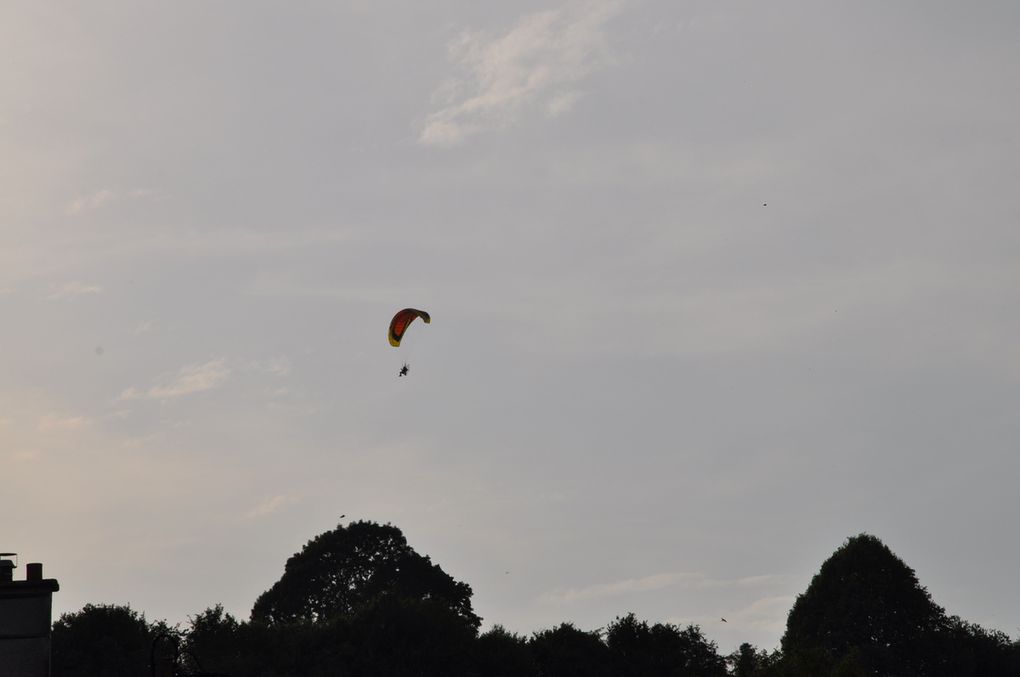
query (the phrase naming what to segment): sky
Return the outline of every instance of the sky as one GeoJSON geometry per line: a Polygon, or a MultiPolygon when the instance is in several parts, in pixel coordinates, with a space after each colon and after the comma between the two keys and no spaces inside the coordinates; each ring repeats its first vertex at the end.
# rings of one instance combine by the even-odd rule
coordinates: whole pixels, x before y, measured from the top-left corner
{"type": "Polygon", "coordinates": [[[308,539],[350,520],[389,522],[452,576],[471,585],[482,622],[526,634],[566,621],[593,630],[630,611],[651,622],[695,623],[726,652],[744,642],[777,647],[789,608],[827,557],[851,535],[873,533],[903,559],[947,612],[1018,637],[1020,589],[1016,584],[1020,409],[1020,49],[1016,3],[606,0],[269,2],[264,0],[47,2],[8,0],[0,8],[0,443],[0,545],[60,580],[54,616],[94,603],[129,604],[150,618],[181,622],[218,602],[241,619],[308,539]],[[391,314],[409,305],[432,313],[394,350],[384,338],[391,314]]]}

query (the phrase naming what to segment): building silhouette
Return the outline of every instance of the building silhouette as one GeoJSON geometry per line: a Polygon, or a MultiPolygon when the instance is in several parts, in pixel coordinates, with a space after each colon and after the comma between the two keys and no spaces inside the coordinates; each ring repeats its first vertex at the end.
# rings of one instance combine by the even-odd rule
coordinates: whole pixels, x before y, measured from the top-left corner
{"type": "Polygon", "coordinates": [[[13,572],[16,567],[16,553],[0,553],[0,677],[50,677],[50,641],[52,605],[52,593],[60,589],[56,579],[43,579],[42,563],[30,563],[26,565],[26,580],[14,580],[13,572]]]}

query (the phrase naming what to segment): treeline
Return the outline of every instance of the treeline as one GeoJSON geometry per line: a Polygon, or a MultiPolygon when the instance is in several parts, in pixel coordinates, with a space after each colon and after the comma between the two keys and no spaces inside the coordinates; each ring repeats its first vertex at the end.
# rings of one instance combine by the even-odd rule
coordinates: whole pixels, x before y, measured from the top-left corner
{"type": "Polygon", "coordinates": [[[725,657],[698,627],[644,622],[631,613],[615,619],[603,629],[587,631],[566,623],[522,637],[497,626],[479,633],[480,621],[471,606],[471,589],[410,548],[397,527],[369,522],[356,522],[318,536],[287,561],[283,576],[256,601],[249,620],[238,620],[217,605],[192,617],[185,628],[147,622],[143,615],[125,606],[90,605],[55,622],[53,630],[53,677],[111,677],[213,675],[236,677],[399,677],[726,677],[854,677],[860,675],[910,677],[1015,677],[1020,674],[1020,642],[945,614],[918,582],[913,572],[874,536],[852,537],[828,559],[792,608],[780,648],[768,652],[746,644],[725,657]]]}
{"type": "Polygon", "coordinates": [[[107,677],[150,674],[150,654],[155,658],[155,675],[216,675],[272,677],[384,676],[505,677],[556,675],[611,677],[616,676],[692,675],[726,676],[726,662],[695,626],[682,629],[675,626],[640,622],[632,615],[617,619],[603,632],[581,630],[568,623],[524,637],[497,626],[480,634],[439,603],[387,598],[358,611],[354,616],[279,625],[238,621],[217,605],[190,620],[188,629],[169,634],[162,625],[147,626],[142,616],[126,607],[88,607],[61,620],[54,636],[54,677],[87,675],[107,677]],[[76,634],[99,640],[95,633],[82,630],[101,616],[106,622],[116,617],[120,629],[133,625],[131,632],[83,646],[76,634]]]}

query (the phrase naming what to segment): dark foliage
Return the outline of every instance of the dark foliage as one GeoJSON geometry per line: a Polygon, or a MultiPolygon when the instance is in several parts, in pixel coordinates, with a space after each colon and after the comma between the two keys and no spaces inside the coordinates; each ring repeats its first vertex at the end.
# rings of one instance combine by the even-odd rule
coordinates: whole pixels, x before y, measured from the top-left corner
{"type": "Polygon", "coordinates": [[[1011,643],[1007,635],[1001,632],[987,630],[976,624],[972,624],[953,616],[948,618],[931,640],[930,674],[937,677],[1020,676],[1020,642],[1011,643]]]}
{"type": "Polygon", "coordinates": [[[538,674],[542,677],[608,677],[613,674],[609,662],[609,651],[598,632],[588,632],[580,630],[570,623],[564,623],[555,628],[535,633],[530,643],[538,669],[538,674]]]}
{"type": "Polygon", "coordinates": [[[782,641],[783,655],[781,674],[793,677],[855,677],[859,675],[909,677],[1014,677],[1020,674],[1020,645],[1010,643],[1008,637],[946,615],[917,580],[913,570],[892,553],[877,537],[863,534],[850,539],[824,563],[804,594],[798,597],[788,617],[787,629],[782,641]]]}
{"type": "Polygon", "coordinates": [[[443,604],[428,600],[423,601],[384,597],[360,611],[346,629],[347,657],[352,675],[359,677],[371,677],[375,675],[388,675],[393,677],[469,675],[473,645],[476,638],[476,628],[443,604]]]}
{"type": "Polygon", "coordinates": [[[241,625],[230,613],[225,613],[221,605],[216,605],[190,619],[190,629],[186,636],[186,657],[195,664],[197,670],[236,674],[246,674],[250,667],[247,660],[250,656],[250,650],[241,634],[241,625]]]}
{"type": "Polygon", "coordinates": [[[509,632],[499,624],[481,635],[475,643],[474,673],[480,677],[535,677],[539,676],[538,667],[526,637],[509,632]]]}
{"type": "Polygon", "coordinates": [[[469,585],[454,580],[426,556],[420,555],[409,546],[401,531],[393,526],[361,521],[322,534],[307,543],[301,551],[288,559],[282,578],[257,599],[252,611],[252,620],[268,624],[323,621],[339,616],[350,616],[364,606],[386,596],[412,600],[430,600],[447,606],[477,628],[481,619],[473,613],[470,599],[472,592],[469,585]]]}
{"type": "Polygon", "coordinates": [[[781,654],[777,651],[770,653],[760,650],[748,643],[744,643],[739,646],[738,650],[726,657],[726,661],[733,677],[777,677],[781,675],[780,671],[781,654]]]}
{"type": "Polygon", "coordinates": [[[156,654],[158,674],[168,674],[174,652],[172,647],[178,640],[176,633],[161,623],[152,625],[146,622],[145,617],[128,606],[89,604],[77,612],[64,614],[52,625],[52,677],[133,677],[150,674],[150,654],[157,634],[164,636],[171,646],[171,651],[156,654]]]}
{"type": "Polygon", "coordinates": [[[798,597],[788,617],[787,629],[782,641],[783,652],[791,666],[817,674],[831,671],[853,652],[855,663],[877,674],[902,675],[925,675],[928,656],[926,641],[943,622],[944,614],[917,580],[913,570],[908,567],[874,536],[863,534],[850,539],[825,562],[804,593],[798,597]]]}
{"type": "Polygon", "coordinates": [[[689,626],[682,630],[673,624],[657,624],[649,626],[647,622],[640,621],[632,613],[614,621],[607,628],[607,644],[610,651],[614,675],[621,677],[711,677],[727,675],[725,661],[718,655],[715,643],[706,640],[698,626],[689,626]]]}
{"type": "Polygon", "coordinates": [[[746,643],[724,659],[698,627],[642,622],[633,613],[617,618],[602,631],[583,631],[568,622],[525,638],[497,626],[479,636],[468,585],[456,582],[430,560],[412,551],[397,528],[362,521],[317,537],[289,561],[282,579],[260,598],[250,621],[239,621],[217,605],[191,618],[189,628],[182,633],[161,623],[150,624],[130,607],[94,605],[61,617],[53,626],[53,677],[137,677],[150,674],[150,654],[158,677],[217,675],[240,677],[775,677],[1017,677],[1020,673],[1020,643],[1012,643],[1006,635],[945,615],[915,578],[914,573],[874,536],[863,535],[848,539],[825,563],[791,610],[781,652],[766,653],[746,643]]]}

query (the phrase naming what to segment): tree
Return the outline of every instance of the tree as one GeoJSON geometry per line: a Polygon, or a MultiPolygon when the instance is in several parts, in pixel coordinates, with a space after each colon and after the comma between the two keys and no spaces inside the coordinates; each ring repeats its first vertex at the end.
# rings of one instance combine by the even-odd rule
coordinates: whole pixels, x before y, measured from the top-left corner
{"type": "Polygon", "coordinates": [[[217,605],[191,618],[189,630],[185,634],[182,662],[185,669],[180,675],[223,675],[253,677],[347,677],[352,674],[349,669],[349,619],[341,616],[331,621],[270,624],[239,621],[217,605]]]}
{"type": "Polygon", "coordinates": [[[336,623],[338,632],[332,644],[342,648],[332,659],[334,669],[323,674],[349,674],[353,677],[443,677],[469,674],[477,628],[445,604],[434,600],[384,596],[363,607],[349,619],[341,619],[336,623]]]}
{"type": "Polygon", "coordinates": [[[1007,635],[999,631],[989,631],[979,625],[966,622],[955,616],[950,616],[932,639],[930,653],[934,658],[929,674],[933,677],[976,677],[1020,674],[1020,643],[1011,643],[1007,635]]]}
{"type": "Polygon", "coordinates": [[[492,629],[480,635],[475,643],[475,674],[486,677],[537,677],[538,669],[526,638],[508,631],[502,625],[495,625],[492,629]]]}
{"type": "Polygon", "coordinates": [[[553,629],[536,632],[529,643],[531,647],[541,677],[609,677],[612,673],[609,663],[608,649],[597,631],[585,632],[568,623],[564,623],[553,629]]]}
{"type": "Polygon", "coordinates": [[[927,643],[934,632],[945,624],[944,610],[934,603],[926,589],[920,585],[913,571],[874,536],[862,534],[848,540],[823,564],[805,592],[798,597],[788,617],[786,632],[782,640],[785,668],[791,674],[829,675],[838,665],[842,674],[855,674],[862,671],[872,674],[905,676],[930,674],[927,665],[931,657],[927,643]]]}
{"type": "Polygon", "coordinates": [[[606,641],[613,658],[614,675],[640,677],[684,677],[689,676],[706,677],[726,675],[725,661],[718,655],[716,645],[705,638],[698,627],[692,625],[682,630],[673,624],[656,624],[649,626],[647,622],[637,620],[635,614],[631,613],[610,623],[606,632],[606,641]]]}
{"type": "Polygon", "coordinates": [[[780,660],[780,655],[777,651],[770,654],[763,650],[757,649],[749,643],[744,643],[739,646],[738,650],[729,655],[726,660],[730,667],[733,677],[766,677],[775,671],[780,660]]]}
{"type": "Polygon", "coordinates": [[[185,657],[198,669],[240,674],[240,669],[245,659],[241,635],[242,626],[231,614],[224,612],[222,605],[218,604],[189,619],[190,625],[185,637],[185,657]]]}
{"type": "MultiPolygon", "coordinates": [[[[63,614],[53,625],[51,670],[53,677],[133,677],[150,673],[150,657],[157,634],[165,635],[171,645],[178,641],[175,631],[160,623],[153,625],[147,623],[144,616],[125,605],[86,604],[80,611],[63,614]]],[[[169,675],[175,651],[156,653],[158,674],[169,675]]]]}
{"type": "Polygon", "coordinates": [[[319,535],[307,543],[301,551],[288,559],[282,578],[257,599],[252,611],[252,620],[269,624],[327,620],[336,616],[350,616],[359,609],[384,597],[395,597],[408,600],[428,600],[447,606],[476,629],[481,619],[473,613],[470,599],[472,592],[469,585],[454,580],[426,556],[420,555],[409,546],[401,531],[395,526],[359,521],[319,535]]]}

